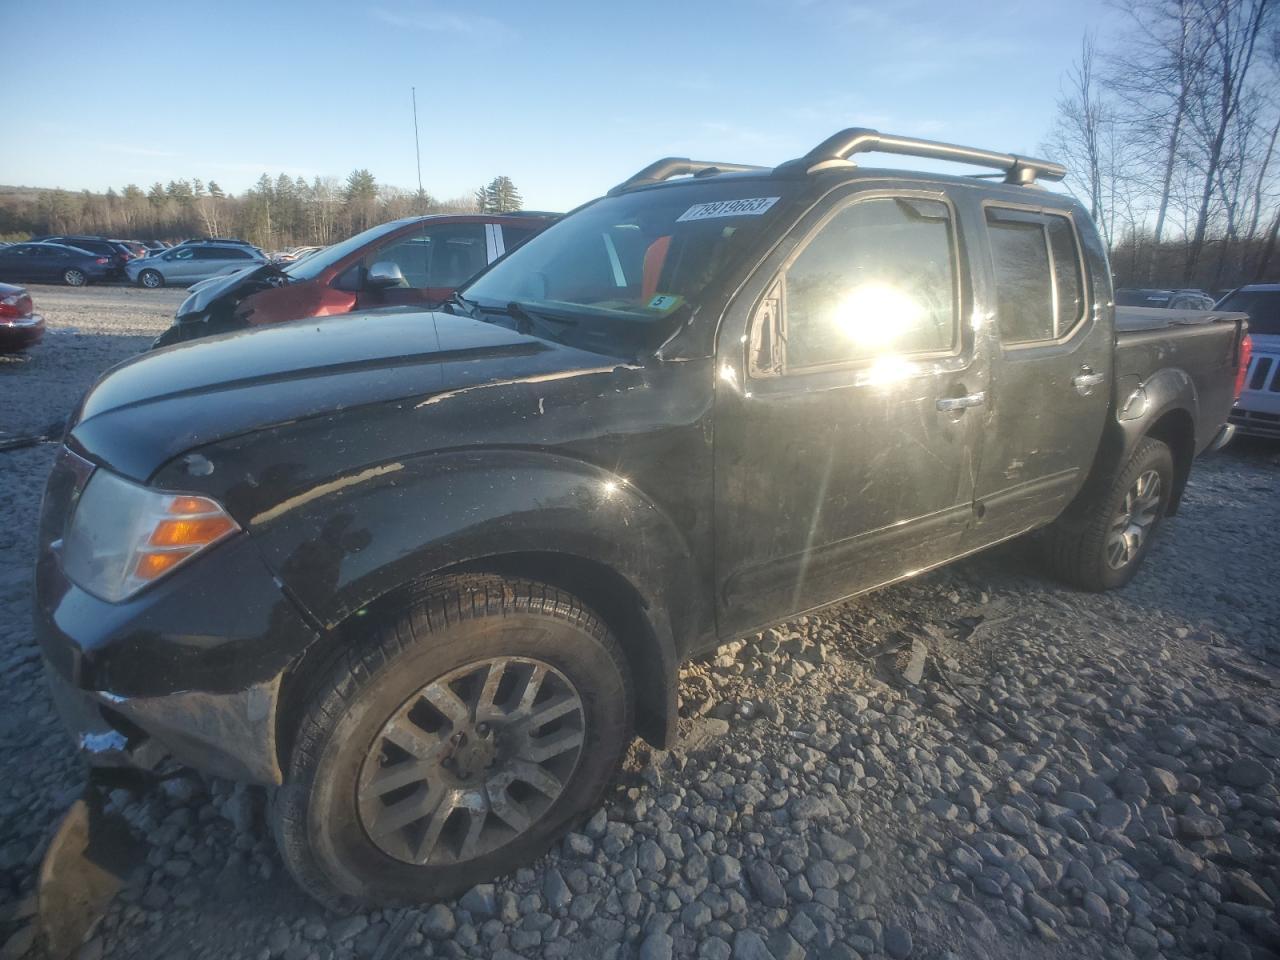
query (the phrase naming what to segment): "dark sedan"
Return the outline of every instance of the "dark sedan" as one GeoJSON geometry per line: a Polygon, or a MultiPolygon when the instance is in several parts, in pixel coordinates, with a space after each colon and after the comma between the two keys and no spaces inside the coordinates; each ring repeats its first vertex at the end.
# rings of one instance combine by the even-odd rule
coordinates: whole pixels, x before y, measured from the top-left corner
{"type": "Polygon", "coordinates": [[[73,235],[60,235],[38,238],[44,242],[62,244],[84,250],[99,256],[109,257],[113,277],[123,277],[125,265],[134,258],[134,253],[120,241],[95,236],[73,235]]]}
{"type": "Polygon", "coordinates": [[[22,350],[40,341],[44,331],[44,321],[42,316],[34,312],[33,302],[27,290],[18,286],[0,283],[0,354],[22,350]]]}
{"type": "Polygon", "coordinates": [[[44,242],[15,243],[0,250],[0,281],[14,281],[64,283],[70,286],[83,286],[87,283],[108,278],[115,270],[111,258],[68,245],[44,242]]]}

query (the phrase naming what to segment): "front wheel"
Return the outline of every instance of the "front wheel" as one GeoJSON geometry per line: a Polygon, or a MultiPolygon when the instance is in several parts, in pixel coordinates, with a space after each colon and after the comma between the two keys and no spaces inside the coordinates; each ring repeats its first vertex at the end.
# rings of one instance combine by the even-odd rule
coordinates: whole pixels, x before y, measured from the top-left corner
{"type": "Polygon", "coordinates": [[[141,286],[152,289],[163,287],[165,282],[163,276],[157,271],[153,269],[144,269],[139,276],[138,281],[141,286]]]}
{"type": "Polygon", "coordinates": [[[87,281],[86,273],[78,269],[72,268],[66,270],[63,275],[63,280],[68,286],[79,287],[86,285],[87,281]]]}
{"type": "Polygon", "coordinates": [[[1055,574],[1070,583],[1087,590],[1104,591],[1125,585],[1133,578],[1150,547],[1153,536],[1167,510],[1174,483],[1174,466],[1170,448],[1162,442],[1148,438],[1140,442],[1123,469],[1116,474],[1109,484],[1087,501],[1076,505],[1045,531],[1042,540],[1046,561],[1055,574]]]}
{"type": "Polygon", "coordinates": [[[632,693],[621,648],[601,620],[575,598],[544,584],[486,575],[442,579],[428,594],[349,649],[309,699],[292,749],[285,782],[273,803],[273,823],[283,860],[305,891],[332,909],[429,901],[451,896],[538,858],[572,823],[596,806],[632,735],[632,693]]]}

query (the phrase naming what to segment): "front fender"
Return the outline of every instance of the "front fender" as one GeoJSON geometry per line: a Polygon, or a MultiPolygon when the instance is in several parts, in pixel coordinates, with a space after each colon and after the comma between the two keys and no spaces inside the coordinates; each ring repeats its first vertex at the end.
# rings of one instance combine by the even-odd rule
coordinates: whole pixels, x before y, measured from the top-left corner
{"type": "Polygon", "coordinates": [[[709,596],[690,545],[674,522],[652,499],[625,479],[592,464],[561,455],[517,449],[484,449],[439,453],[374,466],[315,487],[249,519],[248,529],[267,563],[306,611],[323,626],[332,627],[386,593],[457,564],[514,553],[560,553],[608,567],[632,585],[651,618],[660,643],[673,654],[673,639],[697,633],[699,597],[709,596]]]}

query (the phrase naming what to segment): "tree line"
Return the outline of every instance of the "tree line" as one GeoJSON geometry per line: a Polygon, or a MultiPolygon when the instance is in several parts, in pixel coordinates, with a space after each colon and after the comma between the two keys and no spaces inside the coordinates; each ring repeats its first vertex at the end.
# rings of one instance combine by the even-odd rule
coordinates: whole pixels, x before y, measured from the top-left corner
{"type": "Polygon", "coordinates": [[[14,240],[34,236],[69,233],[99,235],[129,239],[174,241],[199,236],[236,236],[269,250],[305,245],[327,245],[384,221],[410,216],[439,213],[509,212],[520,208],[521,196],[509,177],[499,176],[470,196],[439,200],[424,190],[410,190],[379,183],[368,169],[357,169],[343,181],[333,177],[306,178],[263,174],[253,186],[237,196],[224,191],[216,181],[179,179],[152,185],[147,191],[135,184],[104,192],[0,188],[0,238],[14,240]]]}
{"type": "Polygon", "coordinates": [[[1042,149],[1068,166],[1067,186],[1089,208],[1110,249],[1118,286],[1191,287],[1213,290],[1280,276],[1277,234],[1280,229],[1280,159],[1276,137],[1280,134],[1280,35],[1275,0],[1116,0],[1121,26],[1111,36],[1085,35],[1078,58],[1067,72],[1053,130],[1042,149]]]}

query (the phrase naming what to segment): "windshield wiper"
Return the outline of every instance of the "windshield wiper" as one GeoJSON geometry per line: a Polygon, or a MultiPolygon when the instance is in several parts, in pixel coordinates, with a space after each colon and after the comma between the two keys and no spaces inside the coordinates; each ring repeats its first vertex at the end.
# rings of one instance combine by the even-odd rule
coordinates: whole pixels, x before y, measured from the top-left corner
{"type": "Polygon", "coordinates": [[[477,305],[472,301],[468,300],[455,290],[443,303],[442,306],[456,307],[460,309],[461,313],[466,316],[472,318],[476,318],[476,313],[475,309],[477,305]]]}
{"type": "MultiPolygon", "coordinates": [[[[469,307],[475,308],[477,317],[482,314],[495,314],[509,317],[516,322],[516,332],[527,334],[538,334],[560,343],[560,336],[564,327],[577,326],[578,320],[531,309],[516,301],[510,301],[505,306],[493,305],[484,305],[458,297],[457,300],[469,307]]],[[[453,296],[449,301],[456,301],[453,296]]]]}

